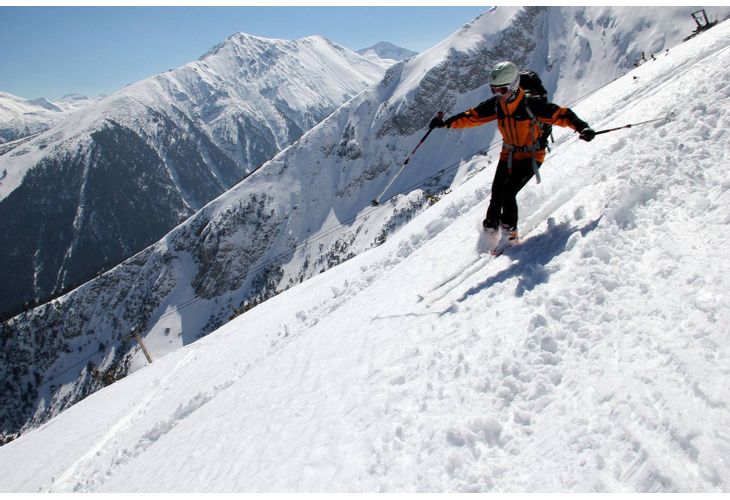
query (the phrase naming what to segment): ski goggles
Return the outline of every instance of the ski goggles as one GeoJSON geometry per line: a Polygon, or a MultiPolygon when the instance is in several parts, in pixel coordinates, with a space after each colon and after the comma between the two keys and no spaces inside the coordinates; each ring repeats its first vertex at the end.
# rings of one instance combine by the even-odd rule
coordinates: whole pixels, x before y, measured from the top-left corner
{"type": "Polygon", "coordinates": [[[492,89],[493,94],[500,95],[504,95],[508,94],[511,90],[510,86],[491,86],[491,91],[492,89]]]}

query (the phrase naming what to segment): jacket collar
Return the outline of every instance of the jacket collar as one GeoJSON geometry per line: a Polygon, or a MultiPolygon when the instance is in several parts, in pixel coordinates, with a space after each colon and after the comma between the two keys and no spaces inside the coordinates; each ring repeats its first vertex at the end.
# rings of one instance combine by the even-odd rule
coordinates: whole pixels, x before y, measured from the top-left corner
{"type": "Polygon", "coordinates": [[[525,93],[523,89],[518,87],[518,89],[515,97],[513,100],[506,103],[498,98],[499,102],[501,108],[505,114],[509,115],[513,114],[516,110],[520,103],[524,98],[525,93]]]}

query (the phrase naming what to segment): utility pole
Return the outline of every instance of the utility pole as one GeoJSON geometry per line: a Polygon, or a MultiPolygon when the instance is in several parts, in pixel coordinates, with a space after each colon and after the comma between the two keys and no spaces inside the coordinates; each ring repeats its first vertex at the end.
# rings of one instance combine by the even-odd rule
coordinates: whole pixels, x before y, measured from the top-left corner
{"type": "Polygon", "coordinates": [[[137,332],[136,328],[133,328],[131,332],[132,337],[133,336],[140,346],[149,364],[151,364],[153,361],[150,354],[145,345],[141,337],[137,332]]]}

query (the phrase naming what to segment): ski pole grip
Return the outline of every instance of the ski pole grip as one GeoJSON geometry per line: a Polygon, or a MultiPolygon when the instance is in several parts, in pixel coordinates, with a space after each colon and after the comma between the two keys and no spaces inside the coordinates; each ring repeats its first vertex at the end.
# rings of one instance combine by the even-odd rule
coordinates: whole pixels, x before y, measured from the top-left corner
{"type": "Polygon", "coordinates": [[[436,120],[443,121],[444,113],[443,111],[439,111],[436,116],[437,117],[433,118],[429,124],[429,130],[427,134],[436,127],[433,124],[436,120]]]}

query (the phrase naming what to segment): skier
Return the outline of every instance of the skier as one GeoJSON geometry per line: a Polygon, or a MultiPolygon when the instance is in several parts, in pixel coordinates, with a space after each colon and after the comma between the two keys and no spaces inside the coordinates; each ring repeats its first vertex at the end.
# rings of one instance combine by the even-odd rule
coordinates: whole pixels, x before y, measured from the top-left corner
{"type": "Polygon", "coordinates": [[[535,174],[540,182],[538,169],[545,159],[545,143],[540,143],[539,139],[541,134],[540,123],[544,123],[573,128],[584,141],[591,141],[595,136],[595,132],[569,108],[561,107],[544,99],[528,95],[519,87],[520,73],[518,68],[513,62],[500,62],[490,71],[489,82],[493,96],[475,107],[444,120],[438,116],[430,122],[430,127],[462,128],[475,127],[496,120],[503,139],[503,145],[493,181],[491,198],[485,219],[482,224],[493,242],[499,240],[500,225],[507,233],[509,244],[515,244],[518,240],[518,208],[515,196],[535,174]]]}

